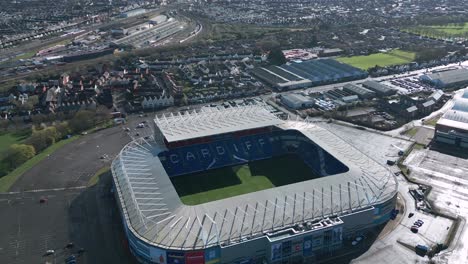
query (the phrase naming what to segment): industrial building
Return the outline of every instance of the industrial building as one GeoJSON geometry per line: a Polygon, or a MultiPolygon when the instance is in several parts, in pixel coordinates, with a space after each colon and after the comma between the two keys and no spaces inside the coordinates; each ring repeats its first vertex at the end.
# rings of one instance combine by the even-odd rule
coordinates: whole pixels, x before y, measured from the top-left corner
{"type": "Polygon", "coordinates": [[[364,239],[378,227],[382,227],[389,221],[395,208],[398,183],[393,173],[331,132],[315,124],[300,120],[281,120],[259,105],[219,109],[210,109],[181,114],[165,114],[154,119],[154,136],[137,139],[125,146],[111,165],[116,199],[130,250],[141,263],[229,264],[240,263],[312,263],[333,258],[340,254],[347,254],[347,247],[357,238],[364,239]],[[308,180],[195,205],[184,205],[169,178],[206,170],[243,164],[256,160],[268,159],[286,153],[294,153],[320,176],[308,180]]]}
{"type": "Polygon", "coordinates": [[[344,91],[357,95],[360,99],[371,99],[375,97],[375,92],[366,88],[362,87],[352,84],[346,84],[343,88],[344,91]]]}
{"type": "Polygon", "coordinates": [[[145,29],[136,32],[132,34],[116,40],[112,42],[112,46],[127,46],[140,47],[148,45],[154,42],[160,41],[177,33],[183,29],[185,25],[185,23],[180,22],[172,18],[165,21],[145,29]]]}
{"type": "Polygon", "coordinates": [[[146,9],[141,8],[138,8],[134,9],[124,12],[120,14],[120,17],[125,18],[127,18],[137,16],[143,14],[147,12],[146,9]]]}
{"type": "Polygon", "coordinates": [[[468,69],[463,68],[461,69],[451,70],[432,73],[431,74],[421,75],[420,80],[431,84],[438,88],[447,88],[460,87],[468,84],[468,69]]]}
{"type": "Polygon", "coordinates": [[[468,89],[465,89],[463,95],[459,98],[455,99],[454,104],[451,109],[444,114],[438,121],[436,125],[435,137],[435,141],[444,143],[458,147],[468,148],[468,89]]]}
{"type": "Polygon", "coordinates": [[[294,89],[315,86],[332,83],[362,79],[367,77],[367,73],[359,69],[332,59],[322,59],[318,60],[292,62],[279,66],[263,67],[257,68],[253,70],[253,74],[260,79],[268,83],[272,86],[280,90],[294,89]]]}
{"type": "Polygon", "coordinates": [[[304,108],[308,108],[312,107],[315,103],[315,101],[313,98],[299,94],[290,93],[290,94],[281,95],[281,102],[288,107],[296,110],[304,108]]]}
{"type": "Polygon", "coordinates": [[[388,86],[372,80],[367,80],[369,81],[366,81],[362,84],[363,86],[364,87],[375,92],[378,96],[390,96],[396,94],[397,91],[388,86]]]}

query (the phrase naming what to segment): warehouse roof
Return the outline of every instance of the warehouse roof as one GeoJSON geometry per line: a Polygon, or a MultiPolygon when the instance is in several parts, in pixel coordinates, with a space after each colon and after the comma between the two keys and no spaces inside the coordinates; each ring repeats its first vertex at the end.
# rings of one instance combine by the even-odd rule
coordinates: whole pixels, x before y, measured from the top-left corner
{"type": "Polygon", "coordinates": [[[226,133],[276,125],[283,123],[283,121],[268,111],[264,107],[254,105],[243,107],[234,107],[222,109],[214,108],[204,108],[200,111],[189,112],[173,114],[173,113],[163,115],[155,118],[154,122],[168,142],[172,142],[197,138],[226,133]]]}
{"type": "Polygon", "coordinates": [[[395,90],[386,85],[380,83],[372,80],[368,80],[363,83],[363,85],[370,89],[383,94],[387,94],[394,93],[395,91],[395,90]]]}
{"type": "Polygon", "coordinates": [[[112,170],[117,194],[121,204],[125,222],[132,234],[145,242],[162,248],[178,250],[201,249],[217,245],[226,245],[264,236],[265,232],[292,227],[300,222],[319,220],[331,216],[339,216],[371,208],[394,197],[397,190],[397,181],[390,171],[331,132],[315,124],[302,121],[286,121],[277,127],[284,130],[298,130],[340,161],[350,169],[346,172],[334,175],[246,194],[193,206],[183,205],[158,156],[164,146],[155,141],[141,139],[128,143],[112,163],[112,170]]]}
{"type": "Polygon", "coordinates": [[[352,92],[359,95],[371,95],[375,94],[375,92],[366,88],[362,87],[352,84],[347,84],[343,86],[343,88],[347,89],[352,92]]]}
{"type": "Polygon", "coordinates": [[[446,85],[448,85],[463,82],[468,82],[468,69],[467,69],[461,68],[463,69],[452,70],[428,74],[425,76],[430,80],[439,81],[446,85]]]}

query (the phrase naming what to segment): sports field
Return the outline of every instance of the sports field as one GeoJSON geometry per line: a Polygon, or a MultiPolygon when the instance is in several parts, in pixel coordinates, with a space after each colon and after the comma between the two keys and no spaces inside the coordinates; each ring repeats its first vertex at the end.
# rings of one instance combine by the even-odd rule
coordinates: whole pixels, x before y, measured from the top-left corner
{"type": "Polygon", "coordinates": [[[378,53],[365,56],[361,56],[343,57],[337,58],[338,61],[348,64],[361,69],[366,70],[372,67],[378,66],[382,67],[396,65],[406,64],[412,62],[415,58],[415,53],[406,51],[398,50],[394,50],[384,53],[378,53]]]}
{"type": "Polygon", "coordinates": [[[404,31],[409,32],[420,35],[430,37],[444,39],[454,37],[459,37],[468,38],[468,22],[466,23],[451,23],[444,25],[417,26],[401,29],[404,31]]]}
{"type": "Polygon", "coordinates": [[[242,165],[211,170],[204,172],[184,175],[170,178],[183,203],[187,205],[195,205],[262,190],[294,183],[312,179],[318,177],[300,158],[295,155],[286,155],[270,159],[251,162],[247,164],[242,165]]]}

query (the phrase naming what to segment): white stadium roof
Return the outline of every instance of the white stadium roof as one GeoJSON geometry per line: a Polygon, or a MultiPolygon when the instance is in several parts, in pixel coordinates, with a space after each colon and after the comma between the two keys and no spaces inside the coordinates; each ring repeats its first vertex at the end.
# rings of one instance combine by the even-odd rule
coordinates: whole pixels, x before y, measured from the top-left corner
{"type": "Polygon", "coordinates": [[[183,140],[233,132],[276,125],[284,122],[261,106],[252,105],[254,106],[234,107],[222,109],[214,108],[204,108],[200,111],[189,112],[174,114],[164,114],[154,120],[157,126],[167,141],[168,142],[174,142],[183,140]]]}
{"type": "MultiPolygon", "coordinates": [[[[261,127],[253,124],[255,120],[264,125],[278,124],[278,128],[286,130],[293,129],[298,130],[340,161],[350,169],[346,172],[324,177],[192,206],[183,204],[178,195],[158,156],[164,147],[152,140],[138,139],[125,146],[111,165],[117,194],[119,198],[126,224],[136,237],[148,243],[162,248],[176,250],[201,249],[217,245],[227,245],[262,236],[267,232],[279,230],[307,221],[319,220],[331,216],[339,216],[370,208],[374,205],[387,201],[396,195],[397,181],[390,171],[343,140],[329,131],[314,124],[302,121],[279,121],[275,119],[265,118],[266,114],[256,108],[250,108],[244,112],[238,109],[219,113],[215,111],[192,115],[202,124],[206,124],[210,120],[229,127],[224,129],[215,125],[212,132],[205,126],[197,127],[199,135],[204,135],[237,130],[235,124],[241,124],[243,128],[261,127]],[[223,115],[233,116],[236,121],[221,120],[223,115]],[[260,114],[262,118],[254,119],[252,114],[260,114]],[[249,119],[242,123],[241,117],[249,119]]],[[[183,127],[183,120],[192,125],[194,121],[179,116],[171,118],[166,122],[158,118],[158,124],[166,124],[164,129],[171,139],[188,138],[189,131],[170,136],[170,128],[183,127]]]]}

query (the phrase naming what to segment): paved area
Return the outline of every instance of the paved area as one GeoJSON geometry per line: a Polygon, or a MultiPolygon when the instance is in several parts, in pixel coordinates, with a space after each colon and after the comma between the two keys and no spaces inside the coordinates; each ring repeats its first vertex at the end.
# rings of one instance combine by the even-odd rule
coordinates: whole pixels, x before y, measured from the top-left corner
{"type": "MultiPolygon", "coordinates": [[[[457,214],[466,219],[468,218],[468,158],[464,157],[458,157],[449,155],[429,149],[415,150],[406,159],[405,163],[412,171],[411,176],[418,180],[425,182],[433,187],[431,194],[428,198],[433,201],[435,206],[449,213],[457,214]]],[[[466,227],[462,226],[461,236],[455,241],[456,245],[435,258],[441,263],[467,263],[468,261],[468,233],[466,227]]]]}
{"type": "MultiPolygon", "coordinates": [[[[453,224],[451,220],[416,211],[414,198],[409,194],[409,189],[418,187],[407,182],[402,176],[398,176],[399,188],[398,204],[400,204],[400,209],[402,213],[396,220],[390,221],[381,233],[377,240],[373,243],[369,250],[352,261],[352,263],[368,264],[379,263],[415,263],[428,261],[427,257],[423,258],[416,255],[414,251],[403,246],[396,241],[400,241],[415,246],[419,244],[426,245],[432,245],[437,243],[444,242],[449,230],[453,224]],[[425,221],[418,234],[413,234],[410,229],[414,222],[419,219],[425,221]],[[414,213],[414,217],[408,218],[408,213],[414,213]],[[403,206],[405,210],[401,210],[403,206]]],[[[362,130],[347,126],[331,123],[319,123],[319,125],[325,127],[364,153],[375,159],[378,162],[385,166],[388,159],[397,160],[399,150],[405,150],[413,143],[406,140],[366,130],[362,130]]],[[[400,170],[395,166],[388,166],[394,173],[400,170]]]]}
{"type": "Polygon", "coordinates": [[[0,226],[0,263],[14,264],[19,263],[64,263],[64,259],[77,252],[78,248],[84,247],[86,252],[77,258],[78,263],[135,263],[128,250],[124,241],[123,229],[120,222],[120,217],[113,196],[110,192],[111,179],[109,174],[98,185],[85,189],[54,191],[26,192],[11,194],[0,194],[0,218],[3,222],[0,226]],[[52,249],[56,252],[55,256],[43,257],[47,249],[52,249]],[[68,250],[63,247],[71,241],[75,244],[74,249],[68,250]],[[40,198],[47,198],[47,203],[39,203],[40,198]]]}
{"type": "Polygon", "coordinates": [[[28,171],[11,187],[10,191],[19,191],[49,189],[60,188],[67,188],[81,186],[86,186],[90,178],[101,168],[109,165],[112,159],[130,139],[121,127],[114,127],[80,137],[79,139],[66,145],[52,154],[28,171]],[[108,158],[101,158],[105,156],[106,154],[108,158]]]}

